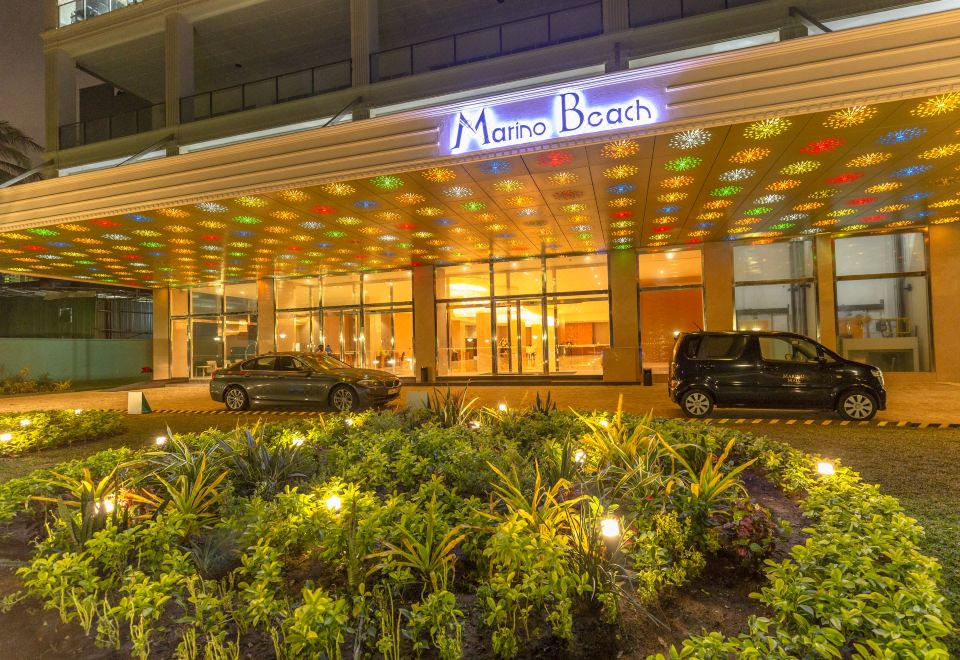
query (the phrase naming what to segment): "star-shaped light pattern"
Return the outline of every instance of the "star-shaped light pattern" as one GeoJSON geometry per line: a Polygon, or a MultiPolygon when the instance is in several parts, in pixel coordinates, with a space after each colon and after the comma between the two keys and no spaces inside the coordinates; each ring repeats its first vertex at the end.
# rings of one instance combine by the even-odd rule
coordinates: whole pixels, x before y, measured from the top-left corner
{"type": "Polygon", "coordinates": [[[790,119],[779,117],[761,120],[753,123],[744,128],[743,133],[744,137],[756,140],[767,139],[781,135],[790,129],[792,122],[790,119]]]}
{"type": "Polygon", "coordinates": [[[911,110],[910,114],[917,117],[927,118],[934,117],[953,112],[960,108],[960,92],[953,92],[924,100],[911,110]]]}
{"type": "Polygon", "coordinates": [[[637,155],[640,150],[640,142],[630,139],[616,140],[603,145],[600,151],[602,157],[610,159],[622,159],[637,155]]]}
{"type": "Polygon", "coordinates": [[[960,217],[960,128],[942,126],[954,102],[944,95],[786,118],[792,123],[771,142],[760,146],[743,132],[772,133],[752,122],[715,130],[699,129],[665,136],[630,138],[629,155],[612,163],[609,156],[620,138],[573,147],[403,172],[382,171],[364,177],[269,191],[260,190],[154,208],[134,208],[115,215],[90,218],[54,217],[49,224],[0,233],[0,270],[151,287],[267,277],[408,267],[412,264],[450,263],[548,253],[674,246],[721,240],[764,241],[823,233],[946,224],[960,217]],[[910,113],[921,106],[930,117],[910,113]]]}

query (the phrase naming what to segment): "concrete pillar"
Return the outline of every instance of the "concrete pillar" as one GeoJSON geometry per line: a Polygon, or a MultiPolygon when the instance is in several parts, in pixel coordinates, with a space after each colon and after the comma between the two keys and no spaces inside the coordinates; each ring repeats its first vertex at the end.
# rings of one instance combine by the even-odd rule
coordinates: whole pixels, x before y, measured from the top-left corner
{"type": "Polygon", "coordinates": [[[423,382],[421,378],[421,368],[428,367],[431,381],[436,378],[437,355],[436,321],[436,303],[434,277],[434,270],[432,266],[418,266],[412,270],[413,323],[415,368],[414,374],[418,382],[423,382]]]}
{"type": "Polygon", "coordinates": [[[817,236],[815,240],[815,271],[818,305],[818,318],[819,340],[825,347],[838,351],[837,340],[836,301],[834,282],[834,268],[833,239],[828,236],[817,236]]]}
{"type": "Polygon", "coordinates": [[[77,122],[79,117],[77,77],[75,60],[63,50],[55,49],[45,52],[45,86],[46,128],[45,143],[48,151],[54,151],[60,148],[59,127],[77,122]]]}
{"type": "Polygon", "coordinates": [[[357,87],[371,83],[370,54],[379,50],[378,0],[350,0],[350,27],[352,70],[352,86],[357,87]]]}
{"type": "Polygon", "coordinates": [[[957,275],[960,270],[960,224],[947,224],[945,225],[931,225],[929,233],[929,270],[931,297],[930,301],[934,355],[934,362],[937,380],[955,382],[960,382],[960,333],[956,332],[960,324],[960,307],[957,303],[960,298],[960,279],[957,275]]]}
{"type": "MultiPolygon", "coordinates": [[[[43,0],[43,26],[45,30],[55,29],[59,27],[59,0],[43,0]]],[[[66,9],[69,11],[73,11],[72,6],[66,9]]]]}
{"type": "Polygon", "coordinates": [[[274,281],[270,279],[259,279],[257,283],[257,304],[258,322],[257,351],[259,354],[276,351],[275,335],[276,325],[275,321],[276,317],[274,290],[274,281]]]}
{"type": "Polygon", "coordinates": [[[164,47],[165,113],[166,126],[175,127],[181,122],[180,109],[180,99],[194,93],[194,33],[192,24],[181,13],[166,14],[164,47]]]}
{"type": "Polygon", "coordinates": [[[604,356],[603,367],[603,380],[615,382],[637,382],[641,377],[639,313],[638,300],[638,265],[636,251],[632,250],[612,250],[608,255],[608,270],[611,317],[611,347],[604,356]]]}
{"type": "Polygon", "coordinates": [[[170,290],[167,288],[153,289],[152,320],[153,329],[152,338],[152,363],[154,380],[164,380],[170,378],[170,290]]]}
{"type": "Polygon", "coordinates": [[[602,0],[603,30],[603,34],[618,32],[629,29],[629,4],[628,0],[602,0]]]}
{"type": "Polygon", "coordinates": [[[727,331],[735,329],[734,295],[733,286],[733,247],[728,243],[724,242],[706,243],[703,248],[704,314],[706,330],[727,331]]]}

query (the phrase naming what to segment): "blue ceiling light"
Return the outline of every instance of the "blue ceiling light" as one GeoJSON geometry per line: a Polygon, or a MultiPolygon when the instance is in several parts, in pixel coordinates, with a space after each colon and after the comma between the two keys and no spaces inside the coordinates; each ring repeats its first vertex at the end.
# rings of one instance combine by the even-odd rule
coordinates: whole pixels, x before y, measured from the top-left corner
{"type": "Polygon", "coordinates": [[[143,223],[152,222],[152,218],[141,214],[132,214],[127,216],[127,217],[136,222],[143,223]]]}
{"type": "Polygon", "coordinates": [[[892,173],[892,177],[903,178],[913,176],[924,173],[932,169],[933,165],[916,165],[903,168],[892,173]]]}
{"type": "Polygon", "coordinates": [[[443,226],[449,226],[455,224],[453,220],[448,218],[440,218],[434,221],[436,225],[443,226]]]}
{"type": "Polygon", "coordinates": [[[675,213],[673,212],[679,211],[682,207],[675,205],[667,205],[657,209],[657,213],[666,214],[675,213]]]}
{"type": "Polygon", "coordinates": [[[914,201],[918,200],[923,199],[932,195],[932,193],[928,192],[918,192],[903,196],[901,199],[904,201],[914,201]]]}
{"type": "Polygon", "coordinates": [[[887,145],[892,145],[899,144],[910,141],[925,134],[928,129],[921,127],[910,127],[891,131],[877,139],[877,143],[887,145]]]}
{"type": "Polygon", "coordinates": [[[375,201],[362,199],[354,202],[354,206],[358,208],[367,209],[374,208],[379,205],[375,201]]]}
{"type": "Polygon", "coordinates": [[[636,189],[635,185],[627,183],[622,183],[618,184],[612,185],[607,188],[607,193],[615,195],[620,195],[632,192],[636,189]]]}
{"type": "Polygon", "coordinates": [[[511,172],[513,166],[510,161],[502,160],[494,160],[480,164],[479,169],[484,173],[494,175],[511,172]]]}
{"type": "Polygon", "coordinates": [[[251,237],[255,235],[254,232],[247,231],[243,230],[235,230],[231,232],[233,236],[242,237],[251,237]]]}
{"type": "Polygon", "coordinates": [[[710,222],[703,222],[695,225],[695,228],[700,229],[707,229],[713,226],[716,223],[710,222]]]}

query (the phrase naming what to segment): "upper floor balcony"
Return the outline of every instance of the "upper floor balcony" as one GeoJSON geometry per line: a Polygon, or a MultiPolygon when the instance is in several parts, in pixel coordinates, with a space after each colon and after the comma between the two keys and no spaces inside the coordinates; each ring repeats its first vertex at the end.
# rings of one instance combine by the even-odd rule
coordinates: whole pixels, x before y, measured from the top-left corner
{"type": "Polygon", "coordinates": [[[63,27],[99,16],[132,5],[137,4],[142,0],[58,0],[57,7],[57,27],[63,27]]]}

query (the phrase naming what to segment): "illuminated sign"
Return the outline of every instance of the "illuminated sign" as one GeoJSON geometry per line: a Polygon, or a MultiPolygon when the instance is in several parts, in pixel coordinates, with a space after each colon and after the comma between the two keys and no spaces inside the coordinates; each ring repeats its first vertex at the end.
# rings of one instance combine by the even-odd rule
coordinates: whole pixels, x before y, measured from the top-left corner
{"type": "Polygon", "coordinates": [[[459,111],[448,121],[446,128],[448,154],[457,154],[480,150],[515,146],[535,142],[640,126],[658,121],[657,108],[652,102],[635,93],[635,85],[624,89],[602,87],[594,89],[564,91],[552,96],[491,106],[477,106],[459,111]]]}

